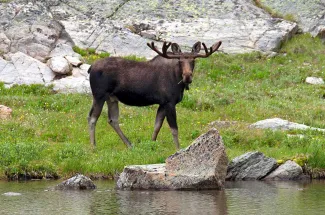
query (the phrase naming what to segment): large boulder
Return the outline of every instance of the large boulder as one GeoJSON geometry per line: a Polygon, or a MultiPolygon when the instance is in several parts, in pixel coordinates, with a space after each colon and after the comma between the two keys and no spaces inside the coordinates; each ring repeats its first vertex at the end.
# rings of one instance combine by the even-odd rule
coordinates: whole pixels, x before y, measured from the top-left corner
{"type": "Polygon", "coordinates": [[[266,157],[263,153],[259,152],[249,152],[233,159],[230,163],[228,167],[227,173],[226,180],[232,181],[243,180],[260,180],[277,167],[277,163],[275,159],[266,157]]]}
{"type": "Polygon", "coordinates": [[[264,180],[293,180],[302,179],[303,174],[303,170],[301,166],[300,166],[296,163],[293,161],[289,160],[277,168],[263,179],[264,180]]]}
{"type": "Polygon", "coordinates": [[[11,86],[15,84],[21,85],[22,84],[46,84],[51,82],[55,77],[55,75],[51,69],[45,64],[21,52],[17,52],[14,54],[9,54],[10,61],[5,60],[0,57],[0,82],[4,82],[6,86],[11,86]]]}
{"type": "Polygon", "coordinates": [[[76,77],[72,76],[69,76],[52,82],[54,92],[55,91],[61,93],[82,93],[89,94],[91,93],[90,84],[86,77],[81,75],[81,76],[76,77]]]}
{"type": "Polygon", "coordinates": [[[221,137],[216,129],[212,129],[198,138],[190,145],[191,146],[177,152],[166,159],[166,164],[140,165],[127,166],[120,176],[117,183],[117,187],[121,189],[170,189],[174,190],[191,189],[222,189],[224,186],[228,162],[223,143],[221,137]]]}
{"type": "Polygon", "coordinates": [[[96,189],[96,185],[93,183],[91,179],[83,175],[79,174],[78,174],[74,176],[73,177],[66,180],[54,187],[56,188],[53,189],[60,190],[83,190],[96,189]]]}

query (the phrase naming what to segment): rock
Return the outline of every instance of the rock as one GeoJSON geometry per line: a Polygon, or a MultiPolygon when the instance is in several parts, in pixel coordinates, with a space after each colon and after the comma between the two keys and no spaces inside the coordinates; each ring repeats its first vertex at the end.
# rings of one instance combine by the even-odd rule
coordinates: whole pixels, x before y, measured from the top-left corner
{"type": "Polygon", "coordinates": [[[59,22],[61,21],[54,20],[49,10],[51,3],[47,1],[34,1],[17,0],[13,1],[8,1],[8,3],[1,3],[0,10],[0,32],[4,33],[10,41],[9,52],[14,53],[19,51],[43,62],[48,56],[50,52],[57,42],[73,44],[71,38],[65,36],[64,31],[65,33],[64,26],[59,22]]]}
{"type": "Polygon", "coordinates": [[[70,64],[76,67],[80,66],[82,63],[82,61],[77,57],[69,56],[65,56],[65,58],[69,63],[70,64]]]}
{"type": "Polygon", "coordinates": [[[302,179],[303,174],[303,170],[301,166],[300,166],[296,163],[294,161],[288,160],[282,165],[281,165],[264,178],[263,180],[293,180],[302,179]]]}
{"type": "Polygon", "coordinates": [[[87,94],[91,93],[90,84],[86,77],[82,76],[77,77],[69,76],[68,77],[53,81],[52,84],[54,85],[53,90],[60,93],[87,93],[87,94]]]}
{"type": "Polygon", "coordinates": [[[325,38],[324,30],[325,28],[325,21],[324,16],[325,5],[323,0],[319,1],[308,1],[308,3],[304,0],[294,0],[296,1],[288,0],[284,0],[280,1],[276,0],[263,0],[260,2],[264,5],[281,14],[285,17],[290,17],[296,20],[304,32],[308,32],[315,36],[319,36],[325,38]]]}
{"type": "Polygon", "coordinates": [[[160,1],[131,1],[113,0],[109,2],[93,2],[90,7],[86,0],[70,0],[51,6],[50,10],[54,12],[54,17],[61,22],[77,46],[84,48],[93,47],[98,52],[105,51],[115,55],[128,55],[132,54],[149,58],[155,55],[146,45],[148,39],[156,41],[157,46],[161,45],[163,41],[172,41],[181,44],[188,49],[197,41],[203,41],[209,46],[220,40],[224,41],[221,50],[228,53],[233,53],[255,51],[274,51],[278,50],[282,42],[290,38],[298,29],[297,24],[280,19],[273,18],[266,12],[254,5],[252,1],[240,0],[221,1],[215,0],[202,2],[198,1],[189,1],[185,4],[180,2],[160,1]]]}
{"type": "Polygon", "coordinates": [[[314,85],[320,85],[324,84],[324,80],[322,78],[312,77],[307,77],[306,79],[306,83],[314,85]]]}
{"type": "Polygon", "coordinates": [[[55,47],[51,52],[49,55],[49,58],[58,57],[64,57],[69,56],[78,58],[79,60],[82,59],[81,55],[77,53],[75,53],[70,45],[60,43],[55,46],[55,47]]]}
{"type": "Polygon", "coordinates": [[[222,140],[217,130],[212,128],[211,130],[197,138],[190,146],[177,152],[166,159],[166,164],[138,165],[134,165],[125,167],[117,182],[117,188],[122,189],[169,189],[173,190],[194,189],[222,189],[224,185],[227,168],[227,158],[222,140]]]}
{"type": "Polygon", "coordinates": [[[47,63],[49,67],[50,67],[52,71],[56,73],[65,75],[66,74],[70,74],[72,70],[72,65],[71,67],[68,61],[68,60],[63,57],[52,57],[47,63]]]}
{"type": "Polygon", "coordinates": [[[80,67],[73,67],[72,74],[73,77],[83,77],[87,79],[85,80],[89,80],[88,68],[89,70],[90,66],[91,65],[86,64],[82,64],[80,67]]]}
{"type": "Polygon", "coordinates": [[[251,128],[265,129],[280,130],[292,130],[299,129],[304,130],[308,129],[320,131],[325,132],[325,129],[317,128],[312,127],[301,124],[287,121],[289,120],[284,120],[280,118],[273,118],[271,119],[267,119],[259,121],[249,126],[251,128]]]}
{"type": "Polygon", "coordinates": [[[78,68],[80,68],[80,72],[83,76],[87,77],[88,80],[89,75],[88,71],[91,66],[92,65],[87,64],[83,64],[78,68]]]}
{"type": "Polygon", "coordinates": [[[0,105],[0,119],[6,119],[11,118],[12,114],[12,109],[6,106],[2,105],[0,105]]]}
{"type": "Polygon", "coordinates": [[[5,83],[5,86],[12,86],[14,83],[19,85],[24,84],[30,85],[28,84],[43,84],[50,83],[54,79],[55,75],[49,67],[45,64],[21,52],[18,52],[14,54],[9,54],[10,61],[5,60],[0,57],[0,81],[5,83]]]}
{"type": "Polygon", "coordinates": [[[91,179],[83,175],[79,174],[77,174],[77,175],[71,178],[64,181],[56,186],[54,189],[59,190],[83,190],[96,189],[96,185],[93,183],[91,179]]]}
{"type": "Polygon", "coordinates": [[[10,46],[11,42],[3,32],[0,32],[0,56],[9,52],[10,48],[10,46]]]}
{"type": "Polygon", "coordinates": [[[277,167],[277,163],[275,159],[266,157],[263,153],[259,152],[249,152],[233,159],[230,163],[228,167],[227,173],[226,180],[232,181],[241,180],[257,180],[261,179],[267,175],[270,172],[277,167]]]}
{"type": "Polygon", "coordinates": [[[2,195],[7,196],[21,196],[22,194],[21,193],[13,192],[5,192],[7,193],[3,193],[2,195]]]}

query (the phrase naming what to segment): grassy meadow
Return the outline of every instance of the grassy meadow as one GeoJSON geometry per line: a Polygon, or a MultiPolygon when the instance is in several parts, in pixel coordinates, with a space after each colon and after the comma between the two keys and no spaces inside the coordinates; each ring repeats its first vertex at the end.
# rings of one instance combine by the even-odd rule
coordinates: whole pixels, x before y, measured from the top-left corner
{"type": "MultiPolygon", "coordinates": [[[[194,75],[194,79],[182,102],[177,105],[180,144],[183,149],[201,134],[209,130],[209,123],[217,120],[238,122],[230,126],[218,128],[226,146],[228,157],[231,159],[246,152],[258,150],[270,156],[280,160],[295,159],[313,168],[325,168],[325,134],[318,131],[276,131],[249,129],[248,125],[260,120],[277,117],[314,127],[325,128],[325,85],[311,85],[304,83],[307,76],[325,77],[325,46],[320,39],[305,34],[296,36],[283,45],[279,55],[269,58],[259,53],[232,55],[219,53],[205,59],[197,59],[194,75]],[[302,138],[294,135],[303,134],[302,138]]],[[[138,164],[160,163],[176,151],[166,120],[159,134],[157,142],[150,141],[153,130],[157,105],[148,107],[130,107],[120,104],[120,120],[121,128],[134,145],[133,149],[128,150],[107,122],[107,108],[106,105],[97,124],[97,147],[94,151],[89,143],[87,117],[92,101],[91,95],[71,94],[55,94],[50,87],[38,86],[15,86],[9,89],[0,84],[0,103],[13,109],[13,118],[0,121],[0,178],[16,177],[22,174],[49,175],[67,177],[77,172],[89,175],[99,175],[112,176],[122,171],[124,165],[138,164]]]]}

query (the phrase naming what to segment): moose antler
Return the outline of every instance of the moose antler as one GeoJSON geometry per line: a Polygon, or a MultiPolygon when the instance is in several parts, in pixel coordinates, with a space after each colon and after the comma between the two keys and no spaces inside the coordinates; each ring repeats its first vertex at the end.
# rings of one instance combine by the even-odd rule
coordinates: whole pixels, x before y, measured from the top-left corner
{"type": "Polygon", "coordinates": [[[220,41],[216,43],[211,47],[210,47],[209,51],[208,49],[205,44],[206,43],[202,43],[203,46],[205,51],[205,55],[200,54],[196,54],[195,53],[194,58],[206,58],[208,57],[216,51],[217,51],[220,46],[221,46],[222,42],[220,41]]]}
{"type": "Polygon", "coordinates": [[[161,56],[165,58],[170,59],[180,58],[183,55],[177,54],[167,53],[168,48],[169,48],[172,43],[170,41],[169,43],[165,42],[163,43],[162,52],[158,50],[156,46],[155,47],[154,42],[152,42],[150,43],[152,44],[148,43],[147,44],[150,48],[161,56]]]}
{"type": "Polygon", "coordinates": [[[206,43],[202,43],[203,47],[205,51],[205,54],[191,53],[184,53],[174,54],[169,52],[169,54],[167,51],[170,46],[172,43],[168,42],[170,43],[165,42],[163,43],[162,52],[158,50],[156,46],[155,47],[154,42],[148,43],[147,44],[150,48],[161,56],[168,59],[173,59],[182,57],[187,58],[206,58],[208,57],[215,52],[216,52],[221,45],[223,43],[220,41],[216,43],[208,49],[205,44],[206,43]]]}

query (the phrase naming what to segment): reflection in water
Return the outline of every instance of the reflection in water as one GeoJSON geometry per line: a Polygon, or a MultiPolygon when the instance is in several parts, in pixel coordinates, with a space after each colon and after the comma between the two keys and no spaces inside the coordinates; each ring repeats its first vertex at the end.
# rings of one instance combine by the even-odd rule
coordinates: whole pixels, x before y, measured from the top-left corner
{"type": "Polygon", "coordinates": [[[226,200],[225,191],[219,191],[216,190],[212,191],[154,191],[156,192],[148,191],[117,191],[117,198],[120,205],[120,212],[123,214],[208,214],[223,215],[227,214],[226,204],[226,200]]]}
{"type": "Polygon", "coordinates": [[[196,214],[218,214],[222,215],[231,214],[293,214],[297,215],[304,214],[325,214],[325,181],[313,181],[312,183],[292,182],[263,182],[255,181],[251,182],[247,181],[241,182],[227,182],[225,191],[219,191],[215,190],[209,191],[118,191],[114,189],[114,182],[102,181],[94,181],[98,188],[93,191],[53,191],[48,189],[59,183],[58,181],[36,181],[32,182],[21,183],[13,182],[0,182],[0,214],[196,214]],[[3,194],[9,192],[15,192],[23,194],[19,196],[7,196],[3,194]]]}

